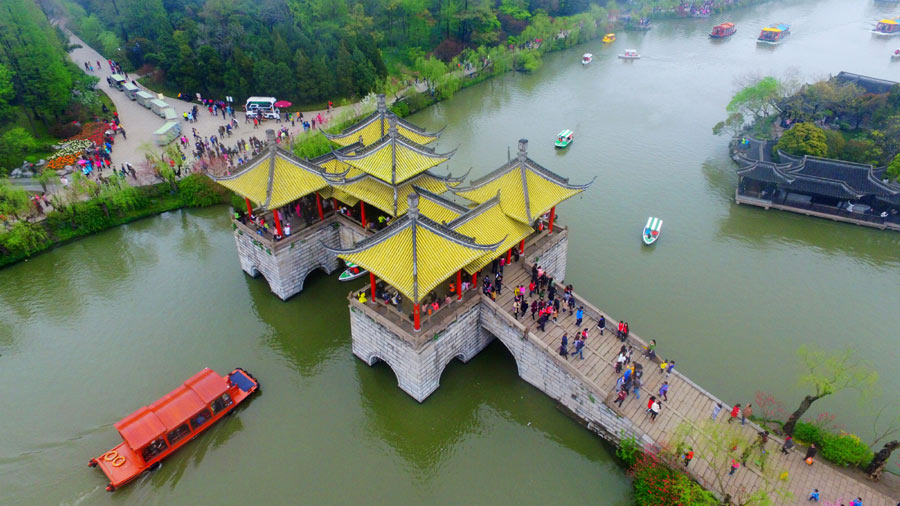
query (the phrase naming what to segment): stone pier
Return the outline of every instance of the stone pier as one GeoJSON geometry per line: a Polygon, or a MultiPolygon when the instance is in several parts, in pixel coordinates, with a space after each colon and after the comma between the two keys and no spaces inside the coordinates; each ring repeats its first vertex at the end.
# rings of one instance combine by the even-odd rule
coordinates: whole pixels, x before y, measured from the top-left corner
{"type": "Polygon", "coordinates": [[[331,274],[338,269],[340,264],[336,256],[325,248],[323,244],[334,248],[351,246],[356,242],[363,239],[367,234],[360,226],[341,215],[332,214],[321,221],[304,228],[286,238],[276,242],[255,233],[252,228],[237,220],[233,220],[233,227],[241,269],[252,277],[263,276],[268,283],[272,292],[284,301],[302,290],[306,278],[313,270],[320,269],[327,274],[331,274]]]}

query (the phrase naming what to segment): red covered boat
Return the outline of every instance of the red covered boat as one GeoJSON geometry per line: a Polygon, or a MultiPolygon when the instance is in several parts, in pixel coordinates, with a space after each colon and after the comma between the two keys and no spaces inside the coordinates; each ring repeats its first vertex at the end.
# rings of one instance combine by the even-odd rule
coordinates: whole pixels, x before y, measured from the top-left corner
{"type": "Polygon", "coordinates": [[[109,451],[89,461],[89,467],[99,466],[110,480],[106,490],[112,491],[133,480],[143,472],[155,466],[162,460],[232,411],[244,400],[259,389],[259,383],[252,375],[239,367],[224,378],[209,368],[205,368],[168,394],[149,406],[141,408],[114,425],[124,441],[109,451]]]}
{"type": "Polygon", "coordinates": [[[734,24],[729,22],[730,23],[724,23],[714,26],[709,36],[711,38],[724,38],[728,37],[732,35],[736,32],[736,28],[734,24]]]}

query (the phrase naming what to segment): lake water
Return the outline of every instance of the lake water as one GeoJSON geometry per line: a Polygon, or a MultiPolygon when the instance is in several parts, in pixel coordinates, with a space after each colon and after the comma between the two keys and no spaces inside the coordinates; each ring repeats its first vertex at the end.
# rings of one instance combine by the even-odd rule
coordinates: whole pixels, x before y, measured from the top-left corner
{"type": "MultiPolygon", "coordinates": [[[[240,270],[225,208],[167,213],[81,240],[0,272],[0,502],[7,504],[228,504],[264,502],[274,504],[468,504],[630,504],[630,484],[601,440],[561,413],[550,399],[518,379],[511,355],[497,342],[467,364],[451,363],[441,377],[441,387],[421,406],[400,390],[388,366],[368,367],[351,354],[345,294],[354,286],[314,273],[301,294],[284,303],[271,294],[264,280],[247,278],[240,270]],[[263,393],[166,461],[164,467],[111,495],[103,490],[107,480],[86,462],[118,443],[114,422],[163,395],[206,365],[222,373],[241,365],[261,380],[263,393]]],[[[791,406],[800,398],[793,351],[804,342],[831,348],[851,345],[877,368],[886,387],[900,382],[896,368],[900,267],[900,235],[734,204],[735,170],[727,156],[727,140],[710,134],[742,77],[752,73],[813,79],[844,70],[900,81],[900,64],[890,65],[888,52],[900,42],[874,39],[867,31],[875,19],[893,12],[877,3],[828,0],[771,3],[710,19],[659,22],[650,33],[621,33],[613,46],[592,43],[545,57],[545,65],[533,75],[511,74],[468,89],[411,119],[431,129],[447,125],[438,149],[460,148],[449,165],[454,173],[482,175],[502,164],[518,138],[529,138],[529,156],[578,183],[596,177],[593,188],[559,207],[562,221],[570,227],[568,281],[603,309],[630,322],[636,334],[659,340],[661,350],[693,379],[731,402],[752,402],[755,390],[774,391],[791,406]],[[792,22],[793,35],[780,47],[760,48],[753,42],[761,26],[779,21],[792,22]],[[639,232],[649,214],[665,219],[662,238],[652,249],[640,246],[639,232]],[[712,42],[705,37],[711,25],[734,20],[740,31],[728,41],[712,42]],[[553,150],[554,135],[564,127],[576,131],[576,141],[565,151],[553,150]],[[615,55],[633,46],[644,56],[639,62],[622,62],[615,55]],[[594,52],[595,62],[584,69],[579,63],[582,52],[594,52]]],[[[852,430],[868,434],[854,394],[845,393],[820,402],[852,430]]],[[[899,404],[888,387],[883,402],[899,404]]]]}

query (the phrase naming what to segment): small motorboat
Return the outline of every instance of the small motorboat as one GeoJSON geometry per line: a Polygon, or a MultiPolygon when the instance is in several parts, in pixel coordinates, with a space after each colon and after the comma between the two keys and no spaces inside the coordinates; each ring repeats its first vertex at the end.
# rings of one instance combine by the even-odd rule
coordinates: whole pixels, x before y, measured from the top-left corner
{"type": "Polygon", "coordinates": [[[659,237],[660,232],[663,222],[661,219],[654,217],[649,217],[647,223],[642,232],[642,238],[645,245],[653,245],[659,237]]]}
{"type": "Polygon", "coordinates": [[[602,42],[605,43],[611,43],[615,41],[617,36],[613,33],[608,33],[602,38],[602,42]]]}
{"type": "Polygon", "coordinates": [[[768,44],[772,44],[772,45],[781,43],[790,33],[790,25],[785,23],[778,23],[771,26],[763,28],[757,40],[758,43],[768,44]]]}
{"type": "Polygon", "coordinates": [[[892,61],[900,59],[900,48],[899,48],[892,52],[891,57],[892,61]]]}
{"type": "Polygon", "coordinates": [[[710,38],[717,39],[726,38],[731,36],[736,32],[736,28],[734,24],[729,22],[730,23],[724,23],[714,26],[709,36],[710,38]]]}
{"type": "Polygon", "coordinates": [[[205,368],[184,382],[174,390],[148,406],[141,408],[114,424],[123,441],[112,449],[89,461],[89,467],[99,467],[109,479],[106,490],[111,492],[135,479],[145,471],[157,468],[162,460],[206,430],[237,407],[243,401],[259,389],[259,382],[249,373],[239,367],[223,378],[210,368],[205,368]]]}
{"type": "Polygon", "coordinates": [[[359,266],[351,262],[346,262],[347,269],[342,272],[339,277],[339,281],[350,281],[358,278],[367,273],[367,271],[359,266]]]}
{"type": "Polygon", "coordinates": [[[574,136],[574,132],[567,129],[560,132],[559,133],[555,142],[555,148],[566,148],[573,140],[574,136]]]}
{"type": "Polygon", "coordinates": [[[623,54],[618,55],[618,58],[623,59],[630,60],[639,59],[641,58],[637,50],[633,49],[626,49],[623,54]]]}
{"type": "Polygon", "coordinates": [[[590,53],[585,53],[582,58],[581,64],[586,65],[587,65],[591,63],[593,59],[593,55],[590,53]]]}
{"type": "Polygon", "coordinates": [[[873,35],[884,37],[890,37],[900,35],[900,18],[892,19],[886,18],[879,21],[871,32],[873,35]]]}

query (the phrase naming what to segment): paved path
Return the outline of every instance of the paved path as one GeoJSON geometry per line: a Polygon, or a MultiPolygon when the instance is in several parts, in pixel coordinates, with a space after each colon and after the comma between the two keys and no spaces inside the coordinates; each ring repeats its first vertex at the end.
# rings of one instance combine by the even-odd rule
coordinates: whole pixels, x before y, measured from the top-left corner
{"type": "MultiPolygon", "coordinates": [[[[141,166],[145,159],[142,145],[149,144],[156,150],[153,133],[166,122],[160,117],[137,102],[129,99],[121,90],[107,86],[106,77],[112,74],[105,58],[75,35],[67,31],[73,44],[82,45],[70,53],[70,58],[84,71],[84,62],[89,61],[95,66],[94,72],[85,72],[101,78],[97,86],[103,89],[115,104],[122,127],[126,130],[127,140],[118,134],[111,157],[113,164],[117,167],[126,162],[132,163],[138,171],[138,185],[160,182],[157,176],[141,166]],[[96,68],[98,60],[101,68],[96,68]]],[[[165,96],[164,100],[175,108],[184,133],[193,145],[191,129],[196,128],[200,136],[207,138],[212,135],[218,136],[218,127],[225,125],[226,121],[221,115],[213,116],[201,106],[196,123],[188,123],[182,119],[182,114],[190,110],[197,102],[189,102],[165,96]]],[[[240,139],[248,139],[253,136],[265,141],[265,128],[279,129],[283,126],[288,126],[292,135],[302,132],[302,127],[298,124],[294,128],[290,128],[290,123],[277,123],[269,120],[254,131],[252,124],[245,124],[243,112],[236,112],[235,116],[238,121],[239,127],[232,136],[223,139],[223,145],[232,146],[240,139]]],[[[304,116],[307,120],[320,112],[325,119],[337,117],[346,109],[353,108],[355,104],[336,108],[331,111],[303,111],[304,116]]],[[[129,81],[138,79],[136,75],[129,74],[129,81]]],[[[142,91],[154,92],[138,84],[142,91]]],[[[190,163],[191,159],[189,150],[185,150],[190,163]]],[[[242,108],[240,104],[235,104],[237,110],[242,108]]]]}
{"type": "MultiPolygon", "coordinates": [[[[615,359],[622,344],[615,336],[617,322],[607,316],[607,331],[600,337],[595,317],[601,312],[576,294],[577,305],[585,306],[585,317],[581,327],[590,329],[583,360],[573,357],[566,360],[554,352],[556,359],[579,371],[601,389],[596,393],[608,405],[630,420],[658,444],[668,444],[680,424],[692,429],[691,435],[695,456],[688,469],[695,479],[709,488],[724,476],[724,483],[736,498],[741,488],[750,491],[766,486],[753,457],[732,476],[728,477],[729,463],[715,471],[704,459],[704,447],[710,444],[694,430],[709,422],[714,404],[721,401],[677,371],[666,379],[657,365],[640,356],[644,342],[632,334],[628,341],[635,346],[635,361],[644,364],[643,384],[640,401],[629,395],[620,410],[613,402],[617,377],[614,368],[615,359]],[[669,402],[663,402],[662,412],[654,423],[645,412],[648,396],[656,394],[665,379],[670,383],[669,402]]],[[[805,504],[810,491],[820,489],[822,501],[842,500],[845,505],[860,495],[865,506],[895,506],[897,502],[873,489],[864,481],[855,479],[834,468],[818,457],[814,465],[808,466],[801,451],[792,451],[788,456],[780,452],[781,440],[771,436],[767,448],[769,455],[767,466],[776,471],[769,476],[779,477],[784,470],[788,473],[785,482],[793,498],[776,500],[775,504],[805,504]]],[[[532,334],[548,345],[548,350],[558,350],[563,332],[569,332],[571,349],[577,329],[573,314],[561,313],[558,323],[547,322],[546,332],[540,332],[528,311],[523,321],[532,334]]],[[[511,314],[514,288],[518,285],[528,286],[531,274],[524,261],[507,266],[504,275],[504,292],[497,300],[501,310],[511,314]]],[[[748,422],[741,430],[741,449],[756,438],[760,428],[748,422]]],[[[724,407],[716,423],[725,424],[729,416],[730,406],[723,402],[724,407]]],[[[666,349],[664,340],[660,349],[666,349]]]]}

